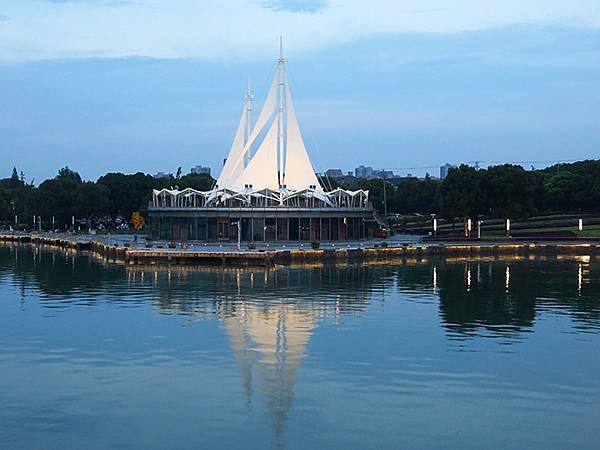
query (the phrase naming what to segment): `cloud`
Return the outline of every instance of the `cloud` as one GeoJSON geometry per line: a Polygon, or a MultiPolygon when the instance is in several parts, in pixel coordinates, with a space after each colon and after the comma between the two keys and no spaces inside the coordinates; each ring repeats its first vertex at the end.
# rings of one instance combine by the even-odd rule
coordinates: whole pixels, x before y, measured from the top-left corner
{"type": "Polygon", "coordinates": [[[129,4],[134,3],[135,0],[40,0],[48,3],[63,4],[86,3],[97,5],[116,6],[126,5],[129,4]]]}
{"type": "Polygon", "coordinates": [[[286,11],[296,13],[316,13],[325,9],[329,6],[325,0],[264,0],[259,2],[262,7],[276,11],[286,11]]]}
{"type": "Polygon", "coordinates": [[[279,34],[283,33],[290,53],[312,52],[382,33],[455,33],[521,24],[548,23],[584,27],[600,27],[600,8],[597,0],[528,0],[504,0],[495,4],[492,11],[487,3],[480,0],[420,0],[417,8],[414,1],[403,0],[256,0],[23,0],[4,3],[2,12],[12,18],[0,28],[0,62],[87,57],[119,57],[135,55],[157,58],[194,58],[207,59],[238,58],[249,59],[264,58],[276,52],[279,34]]]}

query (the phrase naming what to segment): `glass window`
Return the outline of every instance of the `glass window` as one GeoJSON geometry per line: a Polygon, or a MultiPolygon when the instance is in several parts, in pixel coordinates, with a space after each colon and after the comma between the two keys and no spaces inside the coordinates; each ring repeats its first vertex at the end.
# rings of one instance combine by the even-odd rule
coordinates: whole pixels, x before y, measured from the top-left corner
{"type": "Polygon", "coordinates": [[[265,218],[265,240],[268,241],[275,241],[276,239],[276,219],[274,218],[265,218]]]}
{"type": "Polygon", "coordinates": [[[330,239],[333,240],[338,240],[339,238],[339,220],[336,216],[336,218],[331,218],[330,221],[331,225],[330,232],[331,236],[330,239]]]}
{"type": "Polygon", "coordinates": [[[289,240],[292,241],[298,241],[300,237],[299,230],[299,218],[289,218],[289,240]]]}
{"type": "Polygon", "coordinates": [[[197,240],[203,240],[203,241],[207,239],[207,219],[205,218],[198,218],[197,233],[197,240]]]}
{"type": "Polygon", "coordinates": [[[318,218],[312,218],[311,221],[311,240],[315,241],[319,241],[321,239],[320,226],[320,219],[318,218]]]}
{"type": "Polygon", "coordinates": [[[285,241],[289,240],[288,232],[289,230],[289,226],[288,219],[286,218],[278,218],[276,219],[277,225],[277,234],[276,239],[279,241],[285,241]]]}
{"type": "Polygon", "coordinates": [[[310,218],[304,218],[300,219],[300,240],[306,241],[310,240],[310,227],[311,223],[310,218]]]}
{"type": "Polygon", "coordinates": [[[321,221],[321,239],[325,241],[330,240],[330,219],[328,218],[322,218],[321,221]]]}
{"type": "Polygon", "coordinates": [[[242,218],[241,220],[242,232],[242,240],[245,241],[252,241],[252,223],[253,219],[251,218],[242,218]]]}
{"type": "Polygon", "coordinates": [[[253,218],[253,241],[257,242],[261,242],[265,240],[265,222],[264,218],[253,218]]]}

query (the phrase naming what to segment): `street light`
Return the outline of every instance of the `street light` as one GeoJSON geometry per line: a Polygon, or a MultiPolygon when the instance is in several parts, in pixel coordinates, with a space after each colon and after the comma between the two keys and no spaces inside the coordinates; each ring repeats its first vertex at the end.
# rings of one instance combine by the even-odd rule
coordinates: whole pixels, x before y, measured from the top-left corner
{"type": "Polygon", "coordinates": [[[506,233],[508,237],[511,227],[511,223],[510,219],[506,219],[506,233]]]}
{"type": "Polygon", "coordinates": [[[469,217],[469,219],[467,219],[467,237],[469,238],[471,237],[472,225],[472,221],[469,217]]]}
{"type": "Polygon", "coordinates": [[[580,218],[578,222],[578,227],[579,231],[583,231],[583,219],[580,218]]]}
{"type": "Polygon", "coordinates": [[[478,220],[477,223],[477,238],[480,239],[481,239],[481,225],[483,221],[482,220],[478,220]]]}
{"type": "Polygon", "coordinates": [[[433,235],[435,238],[437,234],[438,222],[437,224],[437,219],[434,214],[433,217],[433,226],[432,224],[433,230],[433,235]]]}

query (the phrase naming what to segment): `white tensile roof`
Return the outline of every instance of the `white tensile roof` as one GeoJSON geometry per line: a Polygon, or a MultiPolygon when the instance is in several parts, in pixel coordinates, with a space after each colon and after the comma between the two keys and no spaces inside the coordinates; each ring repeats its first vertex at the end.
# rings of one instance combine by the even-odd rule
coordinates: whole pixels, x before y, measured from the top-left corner
{"type": "Polygon", "coordinates": [[[297,120],[288,81],[282,47],[276,73],[261,111],[255,124],[251,127],[252,95],[248,92],[241,119],[225,164],[217,180],[217,188],[228,189],[239,192],[250,187],[254,190],[269,189],[277,191],[284,188],[290,191],[298,191],[308,189],[322,191],[304,143],[297,120]]]}

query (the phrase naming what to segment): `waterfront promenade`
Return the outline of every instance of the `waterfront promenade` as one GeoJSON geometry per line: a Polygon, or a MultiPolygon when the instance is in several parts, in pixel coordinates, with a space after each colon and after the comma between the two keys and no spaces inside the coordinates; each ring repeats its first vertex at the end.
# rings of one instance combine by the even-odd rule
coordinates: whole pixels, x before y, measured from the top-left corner
{"type": "Polygon", "coordinates": [[[312,248],[311,242],[256,243],[254,248],[249,248],[247,244],[239,247],[236,243],[180,243],[157,241],[147,242],[143,236],[125,235],[97,235],[38,233],[0,233],[0,242],[50,246],[72,249],[78,251],[90,251],[106,259],[132,264],[145,264],[160,263],[259,266],[346,261],[391,261],[403,259],[490,257],[529,257],[567,255],[600,255],[600,242],[576,240],[570,241],[481,241],[462,241],[452,242],[422,241],[419,236],[396,235],[384,241],[380,239],[348,242],[321,242],[318,248],[312,248]]]}

